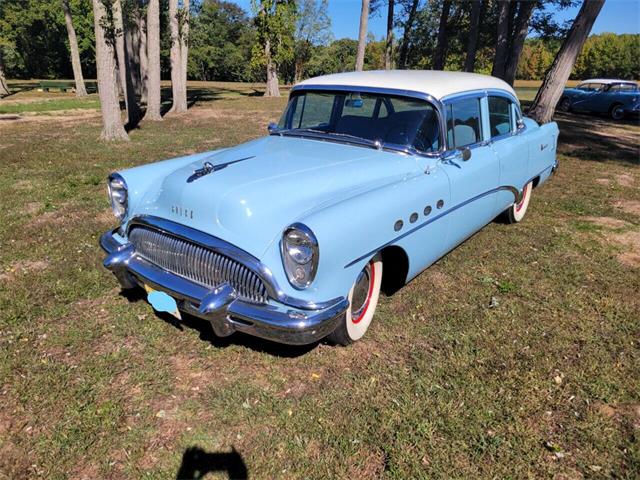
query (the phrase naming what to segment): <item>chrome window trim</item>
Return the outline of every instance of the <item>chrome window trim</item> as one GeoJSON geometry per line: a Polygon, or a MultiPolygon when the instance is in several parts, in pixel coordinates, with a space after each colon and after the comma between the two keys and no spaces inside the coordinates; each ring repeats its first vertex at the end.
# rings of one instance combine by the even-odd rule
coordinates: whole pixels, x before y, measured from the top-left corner
{"type": "Polygon", "coordinates": [[[290,92],[289,99],[292,97],[294,92],[303,91],[345,91],[400,96],[408,97],[426,101],[434,106],[437,114],[439,125],[439,138],[440,148],[432,152],[424,152],[411,147],[399,150],[393,149],[382,149],[403,154],[417,155],[432,158],[441,156],[445,151],[446,139],[445,132],[445,127],[443,124],[444,114],[441,102],[431,95],[421,92],[411,90],[376,87],[372,87],[348,85],[326,85],[307,84],[303,85],[297,85],[292,88],[290,92]]]}
{"type": "Polygon", "coordinates": [[[140,215],[132,218],[127,225],[127,233],[136,225],[146,226],[167,234],[173,235],[185,240],[216,251],[241,263],[256,274],[264,283],[269,298],[292,307],[308,310],[321,309],[334,304],[338,299],[332,299],[328,301],[319,303],[300,299],[289,296],[280,288],[271,270],[254,256],[230,243],[199,230],[162,218],[150,215],[140,215]]]}

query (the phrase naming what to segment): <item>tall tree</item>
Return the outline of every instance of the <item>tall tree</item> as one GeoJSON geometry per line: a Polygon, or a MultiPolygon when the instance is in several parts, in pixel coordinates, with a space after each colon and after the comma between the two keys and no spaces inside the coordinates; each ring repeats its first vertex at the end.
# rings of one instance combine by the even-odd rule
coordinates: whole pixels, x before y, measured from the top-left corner
{"type": "Polygon", "coordinates": [[[389,70],[393,68],[393,38],[394,16],[394,0],[388,0],[387,23],[386,39],[385,52],[385,69],[389,70]]]}
{"type": "Polygon", "coordinates": [[[141,118],[141,111],[137,102],[133,77],[135,75],[130,56],[131,49],[125,45],[125,33],[121,0],[113,0],[113,14],[116,54],[121,85],[124,94],[129,128],[137,125],[141,118]]]}
{"type": "Polygon", "coordinates": [[[360,21],[359,28],[358,45],[355,68],[356,71],[363,71],[366,46],[370,0],[362,0],[360,21]]]}
{"type": "Polygon", "coordinates": [[[145,119],[155,121],[162,120],[161,113],[161,90],[160,81],[161,77],[160,56],[160,11],[159,0],[149,0],[147,8],[147,48],[148,66],[147,89],[147,109],[145,115],[145,119]]]}
{"type": "Polygon", "coordinates": [[[492,72],[492,76],[503,78],[505,69],[506,61],[508,55],[510,24],[510,18],[511,4],[509,0],[498,0],[498,15],[497,32],[495,52],[492,72]]]}
{"type": "Polygon", "coordinates": [[[442,9],[440,17],[437,40],[432,66],[433,70],[443,70],[445,65],[448,38],[447,40],[448,21],[451,8],[451,0],[443,0],[442,9]]]}
{"type": "Polygon", "coordinates": [[[187,74],[188,58],[189,44],[190,22],[190,0],[183,0],[183,6],[180,18],[180,50],[181,68],[182,84],[184,85],[183,92],[185,105],[186,105],[187,97],[186,93],[187,89],[187,74]]]}
{"type": "Polygon", "coordinates": [[[482,0],[471,0],[472,2],[470,13],[470,19],[469,35],[467,43],[467,49],[464,67],[464,72],[473,72],[475,69],[476,54],[477,50],[480,24],[482,5],[482,0]]]}
{"type": "Polygon", "coordinates": [[[112,21],[112,11],[106,9],[112,7],[101,0],[93,0],[96,61],[98,86],[103,122],[101,138],[105,140],[128,140],[128,136],[124,128],[122,121],[116,83],[115,40],[115,31],[112,21]]]}
{"type": "Polygon", "coordinates": [[[68,0],[62,0],[62,5],[68,37],[73,71],[75,83],[75,92],[78,97],[86,96],[87,94],[84,82],[76,34],[73,24],[70,6],[68,0]]]}
{"type": "Polygon", "coordinates": [[[280,97],[278,75],[278,66],[292,60],[294,56],[294,44],[296,9],[296,4],[294,0],[252,0],[252,6],[255,13],[256,37],[256,42],[252,51],[252,65],[266,67],[266,90],[264,96],[269,97],[280,97]]]}
{"type": "MultiPolygon", "coordinates": [[[[186,60],[187,52],[183,51],[187,41],[186,36],[187,32],[183,30],[185,26],[188,30],[188,11],[185,15],[185,10],[178,8],[178,0],[169,0],[169,21],[171,45],[170,51],[171,75],[173,102],[170,113],[182,113],[187,111],[186,78],[186,60]]],[[[188,0],[185,5],[188,7],[188,0]]]]}
{"type": "Polygon", "coordinates": [[[544,79],[543,83],[538,91],[530,109],[528,115],[540,123],[546,123],[551,121],[556,106],[562,95],[563,90],[572,70],[576,60],[584,44],[603,5],[605,0],[584,0],[580,10],[573,23],[569,32],[544,79]]]}
{"type": "Polygon", "coordinates": [[[529,0],[522,0],[518,2],[518,12],[514,24],[514,28],[511,34],[509,44],[509,53],[502,78],[511,85],[513,85],[519,60],[521,55],[525,40],[529,30],[529,26],[533,12],[536,6],[536,2],[529,0]]]}
{"type": "Polygon", "coordinates": [[[399,52],[398,67],[403,70],[406,66],[409,46],[413,25],[415,21],[417,11],[420,0],[408,0],[411,2],[408,11],[407,19],[404,25],[403,37],[400,46],[399,52]]]}
{"type": "Polygon", "coordinates": [[[331,20],[328,14],[328,0],[297,0],[297,13],[295,43],[295,65],[294,80],[296,83],[302,80],[305,74],[305,66],[312,56],[314,47],[320,45],[326,45],[331,39],[331,20]]]}
{"type": "MultiPolygon", "coordinates": [[[[0,57],[0,97],[8,95],[10,93],[7,85],[3,66],[2,60],[0,57]]],[[[0,55],[1,57],[1,52],[0,55]]]]}

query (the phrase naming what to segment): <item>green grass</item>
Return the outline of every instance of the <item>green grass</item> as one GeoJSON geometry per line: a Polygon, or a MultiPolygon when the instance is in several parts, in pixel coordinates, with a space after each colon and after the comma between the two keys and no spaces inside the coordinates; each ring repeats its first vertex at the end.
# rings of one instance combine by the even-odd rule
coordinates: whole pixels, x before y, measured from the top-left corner
{"type": "Polygon", "coordinates": [[[42,101],[34,101],[27,103],[0,103],[0,114],[46,113],[51,112],[56,112],[65,110],[86,109],[99,109],[100,105],[98,97],[94,94],[85,98],[60,98],[46,99],[42,101]]]}
{"type": "MultiPolygon", "coordinates": [[[[229,86],[202,97],[190,113],[158,123],[142,123],[128,143],[108,144],[99,141],[99,116],[51,124],[41,121],[0,122],[0,326],[0,473],[8,478],[172,478],[194,466],[192,448],[201,449],[209,461],[241,472],[243,464],[251,478],[637,478],[639,474],[640,372],[639,269],[619,257],[635,248],[617,237],[640,230],[640,215],[617,208],[616,201],[640,202],[638,151],[639,126],[632,122],[616,125],[595,117],[561,116],[560,172],[534,193],[525,221],[516,226],[492,223],[393,296],[382,299],[373,324],[363,341],[344,349],[320,344],[306,348],[278,346],[240,335],[216,340],[205,323],[190,318],[179,328],[154,314],[144,300],[122,296],[113,277],[102,268],[98,236],[113,225],[103,181],[114,170],[187,153],[233,145],[263,134],[268,121],[277,119],[285,101],[250,97],[251,89],[229,86]],[[620,230],[592,223],[591,216],[627,221],[620,230]],[[616,175],[632,176],[631,187],[616,182],[616,175]]],[[[228,478],[220,470],[211,478],[228,478]]]]}

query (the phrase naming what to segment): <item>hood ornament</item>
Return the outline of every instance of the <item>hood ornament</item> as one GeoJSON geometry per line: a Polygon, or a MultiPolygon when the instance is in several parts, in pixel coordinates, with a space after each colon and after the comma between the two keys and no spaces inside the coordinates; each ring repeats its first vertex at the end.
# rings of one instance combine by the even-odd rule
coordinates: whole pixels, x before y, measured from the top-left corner
{"type": "Polygon", "coordinates": [[[236,160],[220,164],[214,165],[210,162],[206,161],[201,168],[194,170],[193,174],[187,179],[187,183],[190,183],[200,178],[209,174],[223,169],[230,165],[246,160],[256,157],[254,156],[249,156],[236,160]]]}

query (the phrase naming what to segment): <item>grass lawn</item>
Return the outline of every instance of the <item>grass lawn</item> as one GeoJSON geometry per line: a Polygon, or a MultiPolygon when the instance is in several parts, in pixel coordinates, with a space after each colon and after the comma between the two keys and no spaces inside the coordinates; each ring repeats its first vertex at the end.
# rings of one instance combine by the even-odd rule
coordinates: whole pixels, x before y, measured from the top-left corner
{"type": "MultiPolygon", "coordinates": [[[[0,460],[0,478],[173,478],[211,471],[209,478],[248,477],[262,478],[639,478],[640,470],[640,126],[636,121],[617,122],[586,115],[560,115],[560,169],[556,176],[534,192],[526,219],[516,227],[492,223],[391,297],[381,299],[376,318],[364,340],[346,349],[320,344],[298,349],[239,335],[217,340],[206,323],[192,318],[178,325],[154,314],[141,295],[122,295],[114,278],[102,268],[98,237],[115,223],[107,203],[105,178],[113,170],[188,153],[233,145],[264,134],[268,122],[278,118],[286,100],[255,97],[255,86],[192,84],[193,107],[185,115],[139,125],[128,143],[101,144],[99,112],[56,112],[0,121],[0,460]]],[[[73,95],[20,92],[0,102],[24,105],[73,100],[73,95]]]]}

